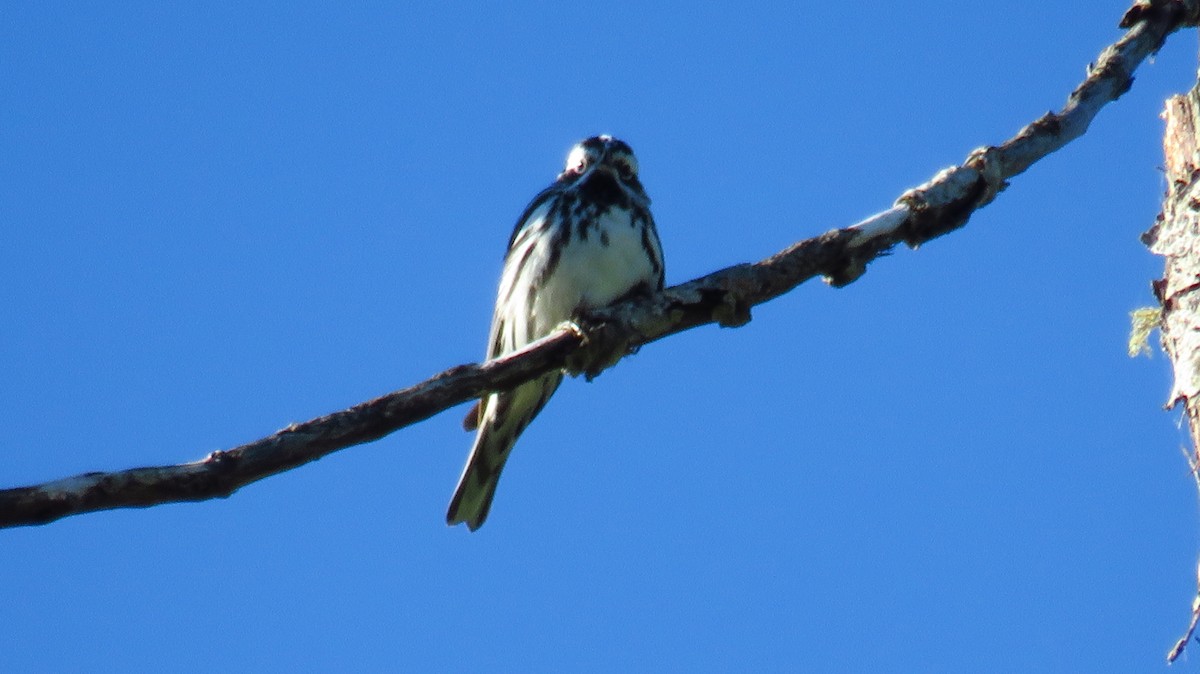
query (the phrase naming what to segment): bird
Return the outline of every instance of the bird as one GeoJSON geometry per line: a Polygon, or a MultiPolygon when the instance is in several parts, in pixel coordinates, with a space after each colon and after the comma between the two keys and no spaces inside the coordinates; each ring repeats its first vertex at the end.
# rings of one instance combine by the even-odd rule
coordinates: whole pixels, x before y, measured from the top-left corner
{"type": "MultiPolygon", "coordinates": [[[[649,207],[650,201],[639,179],[637,159],[628,143],[608,135],[598,135],[579,142],[569,151],[563,172],[531,201],[518,220],[508,243],[489,335],[487,355],[490,359],[515,351],[552,332],[563,322],[622,300],[659,291],[664,285],[664,262],[660,240],[649,207]]],[[[465,523],[471,532],[480,528],[488,516],[502,470],[518,438],[560,385],[564,372],[554,371],[505,391],[492,393],[479,400],[464,420],[464,427],[477,433],[446,514],[447,525],[465,523]]]]}

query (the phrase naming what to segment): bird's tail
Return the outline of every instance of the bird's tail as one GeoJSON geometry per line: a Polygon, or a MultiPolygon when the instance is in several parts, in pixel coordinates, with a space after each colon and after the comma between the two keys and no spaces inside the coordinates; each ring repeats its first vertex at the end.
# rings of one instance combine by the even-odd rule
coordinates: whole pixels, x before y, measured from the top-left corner
{"type": "Polygon", "coordinates": [[[446,515],[447,524],[453,525],[465,522],[471,531],[477,530],[483,523],[488,515],[498,482],[503,461],[497,466],[485,466],[477,457],[481,455],[478,440],[455,490],[446,515]]]}
{"type": "Polygon", "coordinates": [[[493,394],[483,399],[476,438],[448,509],[446,517],[448,525],[465,523],[472,532],[482,526],[488,515],[501,472],[519,435],[539,412],[559,385],[562,375],[556,372],[519,386],[508,392],[493,394]]]}

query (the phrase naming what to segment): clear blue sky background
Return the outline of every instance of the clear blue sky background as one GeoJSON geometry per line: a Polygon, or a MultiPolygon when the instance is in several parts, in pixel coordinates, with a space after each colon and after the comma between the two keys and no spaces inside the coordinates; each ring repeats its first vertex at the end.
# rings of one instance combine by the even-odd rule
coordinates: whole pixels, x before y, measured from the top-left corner
{"type": "MultiPolygon", "coordinates": [[[[478,533],[446,528],[442,514],[472,439],[458,427],[463,409],[246,488],[227,500],[93,514],[0,534],[0,671],[632,670],[1155,672],[1185,624],[1194,586],[1199,517],[1176,414],[1160,410],[1170,386],[1167,360],[1126,358],[1127,312],[1146,303],[1162,265],[1137,241],[1160,207],[1162,100],[1194,82],[1195,36],[1180,33],[1084,138],[1034,167],[958,233],[874,263],[860,281],[839,291],[814,282],[766,306],[741,330],[707,327],[649,346],[591,384],[570,380],[517,446],[488,524],[478,533]]],[[[521,208],[554,177],[573,142],[602,131],[627,139],[638,152],[667,255],[669,283],[753,259],[886,208],[904,190],[1061,104],[1117,29],[1126,1],[927,2],[623,4],[499,3],[204,3],[191,9],[157,3],[8,3],[0,19],[0,479],[9,487],[95,470],[187,461],[416,382],[446,367],[482,356],[504,246],[521,208]]],[[[1200,647],[1176,669],[1197,670],[1200,647]]]]}

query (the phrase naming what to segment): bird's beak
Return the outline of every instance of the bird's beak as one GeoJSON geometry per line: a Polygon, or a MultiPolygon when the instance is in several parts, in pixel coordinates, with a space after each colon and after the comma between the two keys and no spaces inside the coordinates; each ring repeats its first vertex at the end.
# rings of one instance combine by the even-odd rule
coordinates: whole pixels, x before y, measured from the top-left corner
{"type": "Polygon", "coordinates": [[[615,178],[619,178],[619,174],[616,168],[609,164],[602,161],[596,165],[594,170],[598,171],[602,171],[607,173],[615,178]]]}

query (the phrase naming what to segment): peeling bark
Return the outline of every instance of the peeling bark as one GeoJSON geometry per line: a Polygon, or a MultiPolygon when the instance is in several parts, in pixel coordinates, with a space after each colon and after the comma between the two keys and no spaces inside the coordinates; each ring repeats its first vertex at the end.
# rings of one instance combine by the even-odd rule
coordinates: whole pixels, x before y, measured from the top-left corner
{"type": "MultiPolygon", "coordinates": [[[[1200,139],[1197,134],[1200,129],[1200,83],[1185,96],[1175,96],[1167,101],[1164,116],[1166,123],[1164,138],[1165,165],[1168,188],[1162,211],[1155,224],[1142,238],[1152,252],[1166,258],[1164,277],[1153,283],[1153,290],[1162,307],[1161,320],[1162,345],[1173,366],[1174,380],[1166,406],[1169,410],[1182,403],[1186,414],[1193,446],[1189,460],[1193,474],[1197,476],[1197,450],[1200,446],[1200,139]]],[[[1168,662],[1176,659],[1190,640],[1200,619],[1200,585],[1193,605],[1191,622],[1184,635],[1168,653],[1168,662]]]]}

